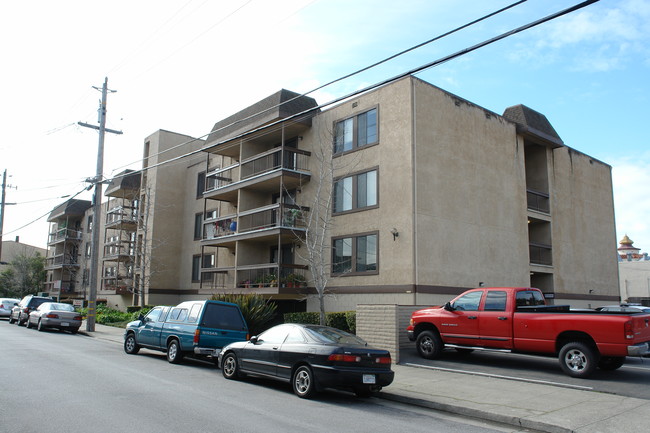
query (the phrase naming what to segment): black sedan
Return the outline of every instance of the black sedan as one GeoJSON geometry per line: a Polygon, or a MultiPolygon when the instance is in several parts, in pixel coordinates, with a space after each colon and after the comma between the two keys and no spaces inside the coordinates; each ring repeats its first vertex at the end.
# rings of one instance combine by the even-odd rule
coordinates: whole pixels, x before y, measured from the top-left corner
{"type": "Polygon", "coordinates": [[[331,327],[299,324],[283,324],[271,328],[246,342],[235,342],[223,348],[219,355],[219,362],[224,377],[228,379],[238,379],[248,374],[267,377],[291,383],[295,394],[302,398],[311,398],[316,392],[326,388],[331,388],[352,390],[359,396],[367,396],[392,383],[395,374],[391,369],[391,357],[388,351],[368,347],[367,343],[354,335],[331,327]]]}

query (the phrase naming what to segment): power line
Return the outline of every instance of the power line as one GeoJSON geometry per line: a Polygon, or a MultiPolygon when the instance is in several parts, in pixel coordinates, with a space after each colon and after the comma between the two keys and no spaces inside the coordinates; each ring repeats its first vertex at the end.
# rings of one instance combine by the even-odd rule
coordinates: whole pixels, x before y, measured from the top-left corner
{"type": "MultiPolygon", "coordinates": [[[[508,10],[525,2],[528,0],[520,0],[456,28],[434,37],[428,40],[401,51],[370,65],[330,81],[313,89],[270,107],[246,117],[235,121],[227,125],[223,126],[197,138],[179,144],[154,155],[148,156],[148,158],[160,155],[190,143],[193,141],[207,137],[211,134],[236,125],[250,119],[298,99],[306,96],[331,85],[361,73],[385,63],[407,53],[444,38],[508,10]]],[[[140,160],[115,168],[113,172],[140,162],[140,160]]],[[[314,1],[301,9],[301,10],[314,3],[314,1]]]]}
{"type": "MultiPolygon", "coordinates": [[[[285,122],[311,115],[317,110],[324,108],[399,80],[410,75],[414,75],[479,49],[526,30],[576,11],[601,0],[587,0],[578,4],[519,27],[469,47],[420,66],[385,80],[379,82],[330,101],[268,124],[215,143],[211,143],[208,148],[204,147],[153,165],[137,170],[141,172],[194,155],[229,141],[242,138],[261,131],[265,131],[275,127],[285,122]]],[[[245,120],[256,116],[266,111],[262,111],[244,119],[232,123],[202,136],[204,137],[245,120]]],[[[174,149],[198,140],[195,138],[167,150],[174,149]]]]}

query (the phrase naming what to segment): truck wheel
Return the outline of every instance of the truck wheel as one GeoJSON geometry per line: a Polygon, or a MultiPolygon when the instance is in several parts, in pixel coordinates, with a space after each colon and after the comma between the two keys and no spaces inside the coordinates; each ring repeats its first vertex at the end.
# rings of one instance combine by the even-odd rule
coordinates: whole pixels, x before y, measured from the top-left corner
{"type": "Polygon", "coordinates": [[[597,367],[597,356],[596,351],[586,344],[581,342],[569,342],[562,347],[559,354],[559,359],[562,370],[571,377],[581,378],[585,378],[591,375],[597,367]]]}
{"type": "Polygon", "coordinates": [[[174,339],[169,342],[167,349],[167,359],[169,363],[175,364],[179,364],[183,358],[183,354],[180,347],[178,340],[174,339]]]}
{"type": "Polygon", "coordinates": [[[625,357],[601,357],[598,363],[598,367],[602,370],[608,371],[612,371],[618,369],[623,365],[625,361],[625,357]]]}
{"type": "Polygon", "coordinates": [[[130,333],[126,338],[124,344],[124,351],[128,354],[136,354],[140,351],[140,347],[136,342],[134,334],[130,333]]]}
{"type": "Polygon", "coordinates": [[[435,332],[427,330],[420,333],[417,338],[416,342],[416,346],[419,354],[424,358],[429,359],[434,359],[438,357],[442,351],[443,347],[444,347],[441,339],[439,335],[435,332]]]}

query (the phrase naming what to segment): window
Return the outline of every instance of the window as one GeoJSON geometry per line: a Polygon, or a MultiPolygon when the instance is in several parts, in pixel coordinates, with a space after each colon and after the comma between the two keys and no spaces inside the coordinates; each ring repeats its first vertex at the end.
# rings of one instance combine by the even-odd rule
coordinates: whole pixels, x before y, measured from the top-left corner
{"type": "Polygon", "coordinates": [[[477,291],[475,292],[471,292],[455,300],[452,305],[456,310],[463,311],[477,311],[479,307],[480,301],[484,291],[477,291]]]}
{"type": "Polygon", "coordinates": [[[169,318],[170,321],[179,321],[177,322],[183,321],[187,318],[188,310],[184,308],[175,308],[171,310],[171,312],[169,318]]]}
{"type": "Polygon", "coordinates": [[[189,323],[196,323],[200,314],[202,304],[194,304],[191,308],[189,315],[188,322],[189,323]]]}
{"type": "Polygon", "coordinates": [[[202,213],[197,213],[196,215],[195,213],[194,232],[194,240],[198,240],[202,239],[202,226],[203,222],[202,213]]]}
{"type": "Polygon", "coordinates": [[[207,303],[206,305],[201,324],[203,327],[210,328],[234,330],[247,330],[246,325],[238,308],[234,306],[214,303],[207,303]]]}
{"type": "Polygon", "coordinates": [[[488,291],[484,307],[484,311],[505,311],[506,307],[507,295],[505,291],[488,291]]]}
{"type": "Polygon", "coordinates": [[[87,231],[88,233],[92,232],[93,218],[93,216],[91,215],[87,217],[87,227],[88,227],[87,231]]]}
{"type": "Polygon", "coordinates": [[[158,322],[163,309],[158,307],[153,309],[145,316],[145,321],[156,322],[157,320],[158,322]]]}
{"type": "Polygon", "coordinates": [[[215,255],[213,254],[205,254],[203,257],[202,263],[202,267],[205,268],[211,268],[215,267],[215,255]]]}
{"type": "Polygon", "coordinates": [[[200,282],[200,274],[201,260],[201,256],[199,255],[195,255],[192,259],[192,272],[191,279],[192,277],[192,282],[200,282]]]}
{"type": "Polygon", "coordinates": [[[197,192],[196,196],[197,198],[201,198],[202,197],[205,190],[206,180],[206,173],[201,171],[198,175],[197,180],[197,192]]]}
{"type": "Polygon", "coordinates": [[[335,128],[335,134],[334,153],[340,153],[350,151],[367,145],[376,143],[378,140],[378,131],[377,110],[376,108],[353,117],[345,119],[336,123],[335,128]]]}
{"type": "Polygon", "coordinates": [[[354,175],[337,180],[334,185],[334,207],[333,212],[337,213],[377,206],[378,202],[377,191],[377,170],[373,170],[367,172],[354,175]]]}
{"type": "Polygon", "coordinates": [[[348,237],[334,239],[333,243],[332,268],[332,273],[336,275],[345,274],[352,274],[375,273],[379,270],[377,260],[378,255],[377,234],[348,237]]]}

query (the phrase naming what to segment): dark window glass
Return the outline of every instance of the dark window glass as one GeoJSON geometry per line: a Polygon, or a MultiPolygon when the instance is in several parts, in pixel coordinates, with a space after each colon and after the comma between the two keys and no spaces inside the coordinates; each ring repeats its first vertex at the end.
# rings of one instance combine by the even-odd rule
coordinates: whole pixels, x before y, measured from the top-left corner
{"type": "Polygon", "coordinates": [[[480,301],[484,292],[480,291],[469,293],[459,298],[453,302],[453,306],[456,310],[463,311],[477,311],[479,307],[480,301]]]}
{"type": "Polygon", "coordinates": [[[506,307],[507,295],[505,291],[488,291],[484,307],[484,311],[505,311],[506,307]]]}
{"type": "Polygon", "coordinates": [[[207,303],[205,306],[205,311],[201,321],[201,325],[207,328],[233,330],[246,330],[246,326],[238,309],[235,306],[212,303],[207,303]]]}
{"type": "Polygon", "coordinates": [[[359,273],[374,272],[378,271],[378,263],[377,259],[378,255],[377,234],[367,235],[344,238],[338,238],[333,241],[332,266],[332,274],[359,273]]]}
{"type": "Polygon", "coordinates": [[[334,185],[334,213],[338,213],[377,205],[377,170],[367,172],[347,177],[337,180],[334,185]]]}
{"type": "Polygon", "coordinates": [[[356,148],[375,143],[378,141],[378,123],[377,108],[350,118],[337,122],[335,128],[334,152],[337,153],[347,152],[356,148]]]}
{"type": "Polygon", "coordinates": [[[197,256],[193,256],[192,261],[192,273],[191,277],[193,282],[199,282],[200,278],[200,273],[201,257],[202,256],[198,255],[197,256]]]}
{"type": "Polygon", "coordinates": [[[199,213],[195,215],[194,230],[194,240],[198,240],[202,239],[202,231],[203,225],[202,227],[203,221],[202,215],[203,214],[199,213]]]}

